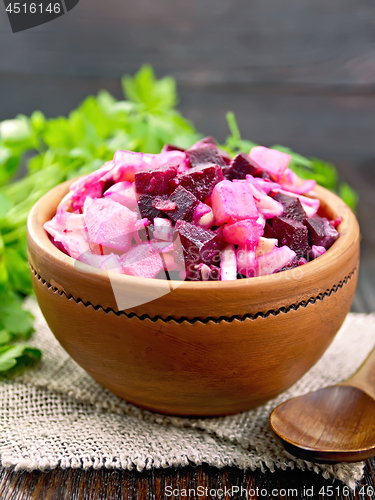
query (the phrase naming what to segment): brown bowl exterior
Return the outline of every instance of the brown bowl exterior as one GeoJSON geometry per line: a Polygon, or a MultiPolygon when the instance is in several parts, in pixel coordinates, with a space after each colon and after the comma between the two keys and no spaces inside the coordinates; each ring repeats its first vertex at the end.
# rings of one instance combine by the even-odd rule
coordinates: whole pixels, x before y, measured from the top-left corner
{"type": "Polygon", "coordinates": [[[113,274],[110,280],[107,271],[89,272],[75,268],[73,259],[59,251],[50,241],[43,227],[44,222],[52,218],[59,202],[69,189],[69,182],[56,187],[35,204],[28,221],[28,253],[34,289],[41,309],[53,333],[72,358],[96,380],[111,391],[130,402],[151,410],[169,414],[211,416],[228,414],[248,410],[276,396],[293,384],[311,368],[329,346],[350,308],[357,281],[359,261],[359,228],[355,216],[341,199],[320,186],[314,192],[321,201],[321,211],[331,219],[341,215],[343,220],[339,227],[340,237],[322,257],[299,268],[268,276],[228,282],[185,282],[165,295],[153,301],[161,281],[113,274]],[[123,310],[118,309],[113,290],[115,286],[123,288],[125,298],[143,297],[143,304],[123,310]]]}

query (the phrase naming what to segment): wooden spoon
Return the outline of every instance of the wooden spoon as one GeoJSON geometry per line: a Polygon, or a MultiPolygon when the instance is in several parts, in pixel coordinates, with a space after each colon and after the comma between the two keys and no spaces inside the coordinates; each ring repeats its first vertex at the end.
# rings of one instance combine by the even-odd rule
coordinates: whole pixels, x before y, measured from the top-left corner
{"type": "Polygon", "coordinates": [[[270,423],[273,430],[287,451],[296,456],[312,462],[328,463],[361,461],[375,455],[375,348],[355,374],[347,380],[335,385],[286,401],[274,409],[270,416],[270,423]]]}

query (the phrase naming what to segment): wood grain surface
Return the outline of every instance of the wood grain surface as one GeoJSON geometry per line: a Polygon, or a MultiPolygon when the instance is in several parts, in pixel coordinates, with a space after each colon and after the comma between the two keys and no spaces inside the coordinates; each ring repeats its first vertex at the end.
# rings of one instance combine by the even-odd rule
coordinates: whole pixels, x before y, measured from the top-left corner
{"type": "Polygon", "coordinates": [[[1,52],[0,57],[0,94],[3,98],[0,109],[0,119],[11,118],[19,113],[29,114],[39,108],[49,116],[66,114],[90,93],[105,88],[121,97],[120,76],[125,73],[133,73],[145,62],[153,64],[159,77],[170,73],[177,78],[183,113],[194,121],[199,130],[223,140],[228,131],[224,114],[229,110],[234,110],[244,136],[265,145],[286,144],[302,153],[332,159],[363,160],[374,157],[375,62],[375,3],[368,0],[332,0],[328,2],[321,0],[284,0],[282,6],[271,1],[223,0],[161,0],[154,2],[147,0],[83,0],[70,13],[43,26],[12,35],[6,15],[0,17],[1,52]]]}
{"type": "Polygon", "coordinates": [[[356,372],[348,379],[339,383],[286,401],[273,410],[270,416],[270,423],[273,430],[290,453],[312,462],[354,462],[373,457],[375,453],[375,348],[356,372]]]}
{"type": "Polygon", "coordinates": [[[206,465],[196,467],[190,466],[184,468],[146,471],[141,473],[125,471],[111,471],[103,469],[96,471],[66,470],[58,469],[47,472],[15,472],[5,469],[0,469],[0,500],[126,500],[130,499],[155,500],[170,498],[177,500],[195,499],[210,500],[215,498],[209,491],[227,488],[226,494],[220,498],[227,500],[232,498],[286,500],[373,500],[375,484],[375,459],[366,462],[365,473],[355,492],[350,491],[339,481],[326,480],[312,472],[297,470],[276,471],[264,474],[260,470],[245,472],[232,467],[219,470],[206,465]],[[176,495],[168,495],[171,490],[177,489],[180,493],[176,495]],[[232,486],[239,489],[233,491],[232,486]],[[248,491],[247,498],[244,490],[248,491]]]}

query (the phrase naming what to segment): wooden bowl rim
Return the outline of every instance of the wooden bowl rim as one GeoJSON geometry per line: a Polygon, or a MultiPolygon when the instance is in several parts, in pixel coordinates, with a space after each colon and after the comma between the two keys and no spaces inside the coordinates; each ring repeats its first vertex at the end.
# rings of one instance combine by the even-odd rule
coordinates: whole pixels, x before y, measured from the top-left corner
{"type": "MultiPolygon", "coordinates": [[[[326,253],[314,260],[309,262],[303,266],[304,270],[303,280],[308,280],[316,273],[319,268],[323,268],[329,260],[339,259],[358,237],[359,229],[357,220],[353,212],[343,200],[329,190],[317,185],[314,190],[309,196],[313,198],[319,198],[321,202],[321,208],[331,210],[333,217],[341,216],[343,220],[337,229],[341,235],[326,253]]],[[[76,179],[72,179],[60,184],[49,191],[35,203],[29,214],[27,222],[28,235],[39,248],[43,252],[59,266],[66,266],[67,272],[78,272],[74,265],[76,260],[60,251],[50,240],[47,233],[43,227],[44,222],[51,219],[44,217],[50,210],[47,206],[57,197],[59,202],[68,191],[70,185],[76,179]]],[[[218,288],[224,291],[228,292],[247,286],[255,287],[272,282],[275,278],[275,274],[230,281],[201,281],[197,282],[189,281],[180,282],[171,280],[172,288],[175,283],[175,291],[186,289],[199,292],[218,288]]],[[[143,278],[111,273],[111,280],[120,283],[135,284],[143,286],[149,289],[158,287],[159,279],[143,278]]],[[[93,267],[86,264],[80,263],[81,270],[86,269],[85,276],[90,277],[90,269],[94,269],[95,279],[102,279],[104,283],[108,278],[108,272],[93,267]]],[[[278,283],[291,280],[294,269],[277,273],[278,283]]],[[[55,205],[53,213],[57,212],[55,205]]]]}

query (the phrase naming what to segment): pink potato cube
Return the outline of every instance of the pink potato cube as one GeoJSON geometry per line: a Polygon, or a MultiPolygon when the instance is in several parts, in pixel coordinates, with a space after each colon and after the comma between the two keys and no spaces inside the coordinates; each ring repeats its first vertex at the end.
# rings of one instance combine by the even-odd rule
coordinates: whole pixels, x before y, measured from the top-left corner
{"type": "Polygon", "coordinates": [[[160,255],[157,252],[144,259],[134,262],[131,264],[123,266],[123,270],[125,274],[146,278],[154,278],[163,268],[163,262],[160,255]]]}
{"type": "Polygon", "coordinates": [[[247,184],[238,182],[234,183],[228,180],[224,180],[215,185],[215,186],[211,196],[212,206],[216,224],[233,223],[240,220],[249,219],[257,219],[259,215],[251,190],[247,184]]]}
{"type": "Polygon", "coordinates": [[[135,276],[147,278],[154,278],[163,268],[163,262],[160,254],[155,252],[149,242],[145,242],[140,245],[132,246],[128,252],[121,257],[122,269],[125,274],[135,276]]]}
{"type": "Polygon", "coordinates": [[[108,198],[101,198],[92,200],[85,204],[84,216],[85,220],[85,224],[90,242],[126,252],[131,247],[132,234],[137,219],[137,215],[126,207],[108,198]]]}
{"type": "Polygon", "coordinates": [[[253,164],[257,167],[265,171],[271,175],[276,181],[280,180],[282,175],[284,171],[288,166],[291,159],[291,155],[275,150],[271,149],[261,146],[257,146],[252,148],[249,154],[250,159],[253,164]]]}
{"type": "Polygon", "coordinates": [[[254,248],[257,246],[259,239],[263,234],[263,229],[262,225],[258,224],[254,219],[249,219],[236,222],[232,224],[228,224],[224,226],[223,231],[224,238],[228,243],[232,243],[238,245],[249,245],[254,248]]]}
{"type": "Polygon", "coordinates": [[[117,183],[113,185],[104,193],[104,197],[108,197],[124,206],[125,206],[131,210],[136,210],[137,205],[137,201],[136,194],[133,183],[129,181],[123,181],[117,183]]]}
{"type": "Polygon", "coordinates": [[[257,258],[265,254],[270,252],[275,249],[278,245],[278,239],[274,238],[270,238],[260,237],[256,248],[256,256],[257,258]]]}
{"type": "Polygon", "coordinates": [[[62,209],[58,209],[54,218],[44,224],[44,228],[51,236],[54,240],[55,244],[59,244],[67,254],[76,259],[83,253],[89,250],[89,245],[85,238],[85,233],[83,215],[67,212],[62,209]]]}
{"type": "Polygon", "coordinates": [[[289,263],[296,257],[296,253],[287,246],[286,245],[280,248],[274,248],[274,250],[266,254],[259,256],[257,260],[258,265],[255,271],[255,276],[262,276],[272,274],[280,270],[289,263]]]}
{"type": "Polygon", "coordinates": [[[161,218],[155,217],[154,222],[154,237],[157,239],[168,241],[172,241],[173,239],[173,232],[172,223],[170,220],[161,218]]]}

